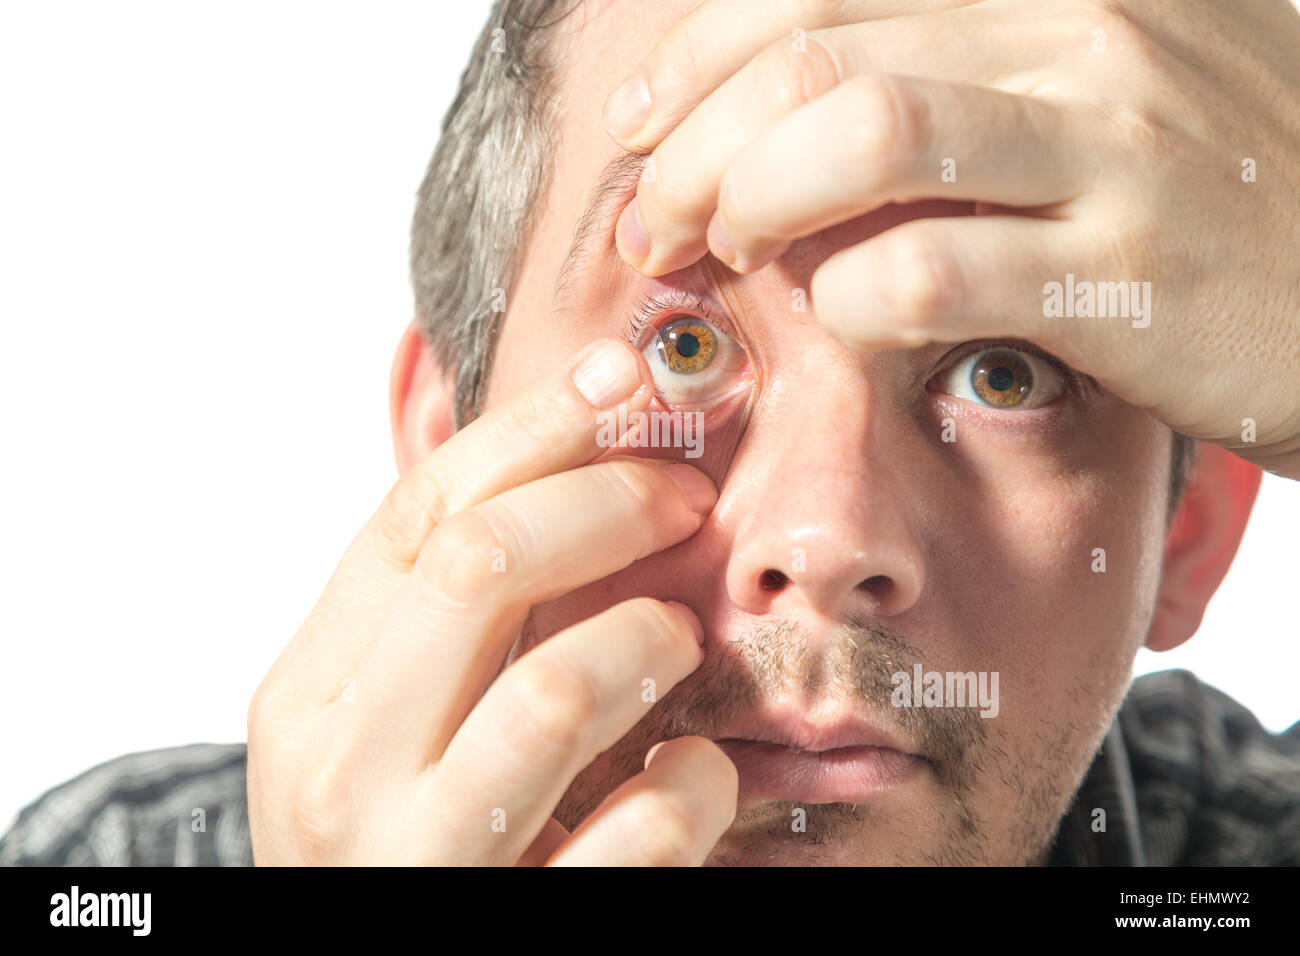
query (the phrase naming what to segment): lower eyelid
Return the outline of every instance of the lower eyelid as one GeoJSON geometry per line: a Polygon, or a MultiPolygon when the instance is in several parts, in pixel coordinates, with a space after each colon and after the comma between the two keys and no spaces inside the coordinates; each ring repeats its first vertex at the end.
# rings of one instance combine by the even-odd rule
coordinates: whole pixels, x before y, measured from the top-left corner
{"type": "MultiPolygon", "coordinates": [[[[1072,406],[1058,398],[1045,405],[1023,410],[1002,410],[977,404],[945,393],[935,393],[935,403],[942,417],[965,423],[985,433],[999,434],[1011,439],[1027,439],[1044,440],[1057,437],[1069,431],[1078,416],[1072,413],[1072,406]]],[[[942,427],[935,430],[936,437],[942,433],[942,427]]]]}
{"type": "Polygon", "coordinates": [[[690,400],[680,401],[666,400],[657,391],[652,400],[652,404],[669,411],[693,412],[698,411],[705,413],[707,421],[720,417],[724,418],[733,412],[732,406],[740,407],[749,403],[752,393],[753,383],[750,379],[739,384],[734,388],[712,398],[695,401],[690,400]]]}

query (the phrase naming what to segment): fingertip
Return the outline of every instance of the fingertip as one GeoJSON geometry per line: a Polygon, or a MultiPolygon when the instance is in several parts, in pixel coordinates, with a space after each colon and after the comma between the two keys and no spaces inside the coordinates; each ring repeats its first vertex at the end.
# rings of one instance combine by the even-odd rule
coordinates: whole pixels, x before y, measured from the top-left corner
{"type": "Polygon", "coordinates": [[[677,486],[682,493],[691,509],[701,516],[708,514],[716,503],[718,497],[716,488],[711,480],[701,470],[683,462],[671,462],[664,467],[664,472],[677,486]]]}
{"type": "Polygon", "coordinates": [[[689,626],[695,638],[697,644],[704,644],[704,630],[698,616],[686,605],[673,599],[665,602],[667,606],[673,609],[689,626]]]}
{"type": "Polygon", "coordinates": [[[647,753],[643,765],[643,769],[648,769],[656,754],[664,745],[668,741],[661,741],[651,747],[647,753]]]}
{"type": "Polygon", "coordinates": [[[643,128],[650,115],[652,102],[648,83],[644,75],[637,73],[627,78],[607,97],[602,113],[605,129],[614,141],[625,148],[631,148],[637,135],[643,128]]]}
{"type": "Polygon", "coordinates": [[[639,269],[645,264],[650,252],[650,241],[639,212],[639,197],[634,197],[621,214],[615,232],[616,245],[620,255],[627,263],[639,269]]]}
{"type": "Polygon", "coordinates": [[[706,239],[711,254],[720,261],[734,268],[736,261],[736,253],[728,232],[722,220],[721,211],[714,213],[708,225],[706,232],[706,239]]]}
{"type": "Polygon", "coordinates": [[[630,401],[651,379],[650,371],[642,356],[627,342],[616,338],[602,338],[588,346],[575,361],[570,374],[573,385],[588,404],[597,409],[606,409],[620,402],[630,401]]]}

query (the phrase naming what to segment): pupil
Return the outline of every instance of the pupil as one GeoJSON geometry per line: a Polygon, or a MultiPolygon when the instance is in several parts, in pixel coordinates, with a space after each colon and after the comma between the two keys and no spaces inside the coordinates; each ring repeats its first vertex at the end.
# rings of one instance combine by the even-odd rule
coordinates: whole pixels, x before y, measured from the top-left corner
{"type": "Polygon", "coordinates": [[[689,358],[695,355],[700,350],[700,343],[698,337],[690,333],[681,333],[676,338],[674,344],[679,355],[689,358]]]}
{"type": "Polygon", "coordinates": [[[1004,391],[1012,386],[1014,379],[1014,375],[1010,370],[1003,366],[999,366],[988,373],[987,380],[989,386],[998,391],[1004,391]]]}

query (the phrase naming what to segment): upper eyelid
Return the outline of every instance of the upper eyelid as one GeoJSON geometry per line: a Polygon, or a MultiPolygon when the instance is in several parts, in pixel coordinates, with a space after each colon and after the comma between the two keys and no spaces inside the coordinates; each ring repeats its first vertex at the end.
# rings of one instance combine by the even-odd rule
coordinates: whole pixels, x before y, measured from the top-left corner
{"type": "Polygon", "coordinates": [[[626,336],[633,346],[638,344],[646,329],[657,316],[675,311],[694,313],[734,339],[739,339],[736,328],[729,318],[717,311],[706,297],[688,290],[674,289],[663,292],[650,294],[640,300],[629,319],[626,336]]]}
{"type": "Polygon", "coordinates": [[[926,381],[930,381],[941,373],[948,371],[951,367],[975,354],[1000,348],[1032,355],[1048,363],[1072,385],[1078,385],[1083,380],[1080,374],[1056,357],[1026,342],[1008,339],[1003,340],[991,339],[989,340],[976,340],[958,345],[943,356],[931,367],[926,376],[926,381]]]}
{"type": "MultiPolygon", "coordinates": [[[[977,340],[957,346],[939,360],[931,369],[923,380],[923,389],[931,392],[933,383],[965,360],[984,352],[1002,348],[1030,355],[1048,363],[1062,378],[1065,400],[1073,402],[1086,402],[1096,397],[1101,389],[1100,385],[1091,377],[1075,370],[1058,358],[1026,342],[1008,339],[977,340]]],[[[1009,410],[1007,414],[1018,414],[1013,410],[1009,410]]],[[[980,406],[982,411],[990,410],[980,406]]]]}
{"type": "Polygon", "coordinates": [[[608,244],[608,250],[614,249],[613,230],[623,209],[636,193],[648,155],[623,153],[615,157],[602,171],[575,226],[567,253],[559,271],[553,292],[553,303],[560,303],[586,273],[597,237],[603,237],[608,244]]]}

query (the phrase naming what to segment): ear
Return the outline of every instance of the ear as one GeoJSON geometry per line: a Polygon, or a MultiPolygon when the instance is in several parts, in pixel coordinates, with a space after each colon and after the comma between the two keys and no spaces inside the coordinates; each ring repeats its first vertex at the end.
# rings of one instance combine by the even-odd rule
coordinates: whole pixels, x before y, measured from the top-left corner
{"type": "Polygon", "coordinates": [[[399,473],[404,473],[410,466],[424,458],[454,433],[454,379],[440,368],[417,323],[413,321],[404,332],[399,342],[390,373],[389,394],[390,415],[395,456],[399,473]]]}
{"type": "Polygon", "coordinates": [[[1198,457],[1166,536],[1162,574],[1155,613],[1145,645],[1153,651],[1168,651],[1188,640],[1199,627],[1208,602],[1224,578],[1241,540],[1263,476],[1260,470],[1220,447],[1203,443],[1198,447],[1198,457]]]}

